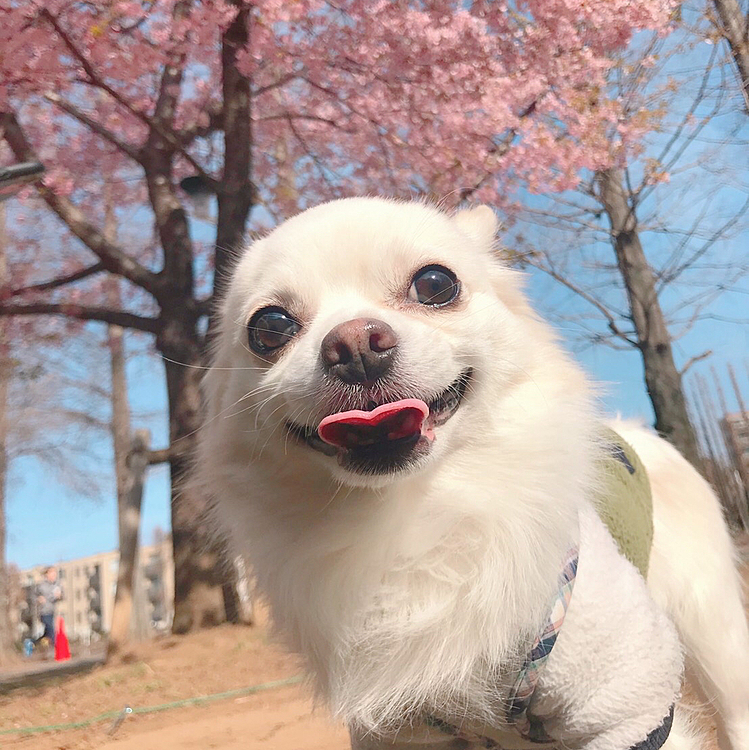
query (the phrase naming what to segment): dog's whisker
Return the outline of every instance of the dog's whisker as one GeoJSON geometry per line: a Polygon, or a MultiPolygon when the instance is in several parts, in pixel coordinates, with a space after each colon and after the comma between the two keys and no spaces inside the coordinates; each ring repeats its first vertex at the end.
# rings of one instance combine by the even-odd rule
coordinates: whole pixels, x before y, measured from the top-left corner
{"type": "Polygon", "coordinates": [[[224,419],[234,418],[261,409],[267,403],[274,398],[279,395],[276,391],[275,387],[268,389],[257,390],[254,395],[259,395],[268,391],[269,390],[273,391],[271,395],[256,403],[247,406],[230,414],[225,415],[224,419]]]}
{"type": "Polygon", "coordinates": [[[267,368],[248,366],[240,366],[222,367],[215,365],[199,365],[183,362],[161,355],[161,359],[166,362],[190,369],[194,369],[208,371],[266,371],[267,368]]]}

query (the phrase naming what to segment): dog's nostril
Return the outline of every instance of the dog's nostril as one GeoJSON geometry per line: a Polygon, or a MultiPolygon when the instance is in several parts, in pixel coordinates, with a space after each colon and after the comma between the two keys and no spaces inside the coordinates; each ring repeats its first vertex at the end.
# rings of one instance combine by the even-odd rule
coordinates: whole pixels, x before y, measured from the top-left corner
{"type": "Polygon", "coordinates": [[[332,359],[336,360],[332,363],[344,365],[350,362],[353,357],[351,350],[344,342],[337,342],[333,348],[333,355],[332,359]]]}
{"type": "Polygon", "coordinates": [[[384,352],[395,347],[397,344],[397,340],[394,331],[388,327],[387,329],[377,330],[370,335],[369,344],[371,351],[379,353],[384,352]]]}

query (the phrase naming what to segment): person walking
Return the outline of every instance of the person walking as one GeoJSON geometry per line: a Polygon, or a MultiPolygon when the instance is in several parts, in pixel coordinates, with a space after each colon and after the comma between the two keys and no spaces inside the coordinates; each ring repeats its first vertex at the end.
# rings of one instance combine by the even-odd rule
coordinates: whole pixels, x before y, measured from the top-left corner
{"type": "Polygon", "coordinates": [[[55,633],[54,622],[55,610],[57,602],[62,599],[62,591],[60,586],[57,582],[57,569],[51,566],[44,568],[42,581],[37,587],[37,599],[39,606],[39,615],[41,623],[44,629],[42,635],[36,640],[37,644],[47,637],[52,648],[54,648],[55,642],[55,633]]]}

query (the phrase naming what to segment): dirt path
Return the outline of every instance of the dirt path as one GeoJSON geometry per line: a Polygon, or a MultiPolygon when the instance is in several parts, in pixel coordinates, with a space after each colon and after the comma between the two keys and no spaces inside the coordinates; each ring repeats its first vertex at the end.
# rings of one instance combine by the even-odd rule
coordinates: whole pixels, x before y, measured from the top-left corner
{"type": "Polygon", "coordinates": [[[344,728],[335,726],[323,715],[313,715],[311,700],[301,684],[260,690],[256,693],[220,699],[200,705],[154,710],[168,704],[293,678],[301,672],[294,659],[269,642],[264,628],[225,627],[180,638],[171,638],[139,647],[128,664],[102,666],[87,674],[54,678],[43,685],[30,685],[0,697],[0,748],[18,748],[25,750],[205,750],[216,747],[225,750],[349,750],[344,728]],[[113,721],[111,717],[82,728],[26,733],[2,734],[3,730],[17,730],[88,721],[102,714],[120,712],[127,705],[137,710],[125,718],[112,736],[113,721]]]}
{"type": "Polygon", "coordinates": [[[0,746],[31,750],[203,750],[211,748],[229,750],[349,750],[348,739],[344,729],[336,727],[323,717],[312,714],[310,701],[300,688],[282,688],[272,696],[253,696],[250,700],[236,699],[230,702],[173,710],[163,713],[128,717],[113,736],[109,736],[110,721],[88,729],[28,736],[1,737],[0,746]]]}
{"type": "Polygon", "coordinates": [[[242,699],[236,699],[231,703],[178,710],[158,717],[137,717],[132,724],[119,730],[116,737],[97,746],[101,750],[205,750],[209,748],[220,748],[224,750],[248,750],[254,748],[265,750],[349,750],[348,739],[343,729],[335,727],[323,717],[312,715],[309,699],[299,689],[287,688],[281,690],[275,695],[241,703],[242,699]]]}

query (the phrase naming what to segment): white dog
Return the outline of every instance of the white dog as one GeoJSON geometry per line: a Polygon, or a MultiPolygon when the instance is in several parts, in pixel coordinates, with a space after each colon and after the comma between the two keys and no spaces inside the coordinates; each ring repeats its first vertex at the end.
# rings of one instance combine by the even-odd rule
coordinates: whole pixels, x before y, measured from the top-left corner
{"type": "Polygon", "coordinates": [[[591,750],[698,746],[678,710],[671,729],[671,710],[679,692],[684,658],[701,694],[715,706],[724,750],[749,750],[749,640],[731,542],[712,490],[672,447],[644,429],[620,422],[613,427],[647,467],[653,504],[647,583],[618,547],[594,507],[606,489],[601,470],[606,441],[591,385],[526,303],[519,274],[503,266],[494,251],[495,217],[486,206],[449,215],[424,204],[357,198],[320,205],[288,221],[249,248],[239,261],[223,304],[221,332],[206,386],[209,413],[197,460],[198,481],[214,497],[217,517],[237,550],[252,560],[256,583],[288,645],[305,658],[318,695],[350,728],[354,748],[580,748],[591,750]]]}

